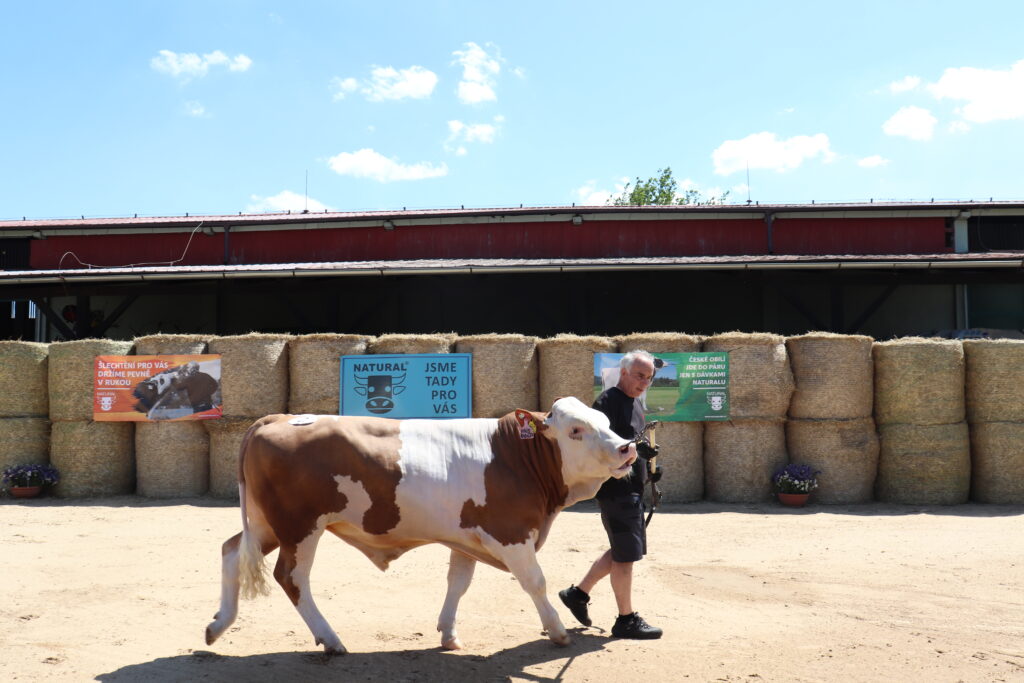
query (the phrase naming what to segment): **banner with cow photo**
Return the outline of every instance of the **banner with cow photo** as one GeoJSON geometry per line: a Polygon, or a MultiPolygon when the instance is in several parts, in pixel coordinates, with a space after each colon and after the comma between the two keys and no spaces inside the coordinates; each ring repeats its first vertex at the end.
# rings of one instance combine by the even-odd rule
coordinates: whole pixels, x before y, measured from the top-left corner
{"type": "Polygon", "coordinates": [[[94,368],[94,421],[175,421],[221,418],[223,411],[220,381],[221,377],[221,355],[172,355],[96,356],[94,368]]]}
{"type": "MultiPolygon", "coordinates": [[[[693,352],[689,353],[655,353],[655,375],[652,383],[637,400],[647,421],[707,421],[728,420],[730,411],[729,392],[729,356],[727,352],[693,352]]],[[[619,384],[621,353],[594,353],[594,395],[595,399],[601,392],[619,384]]]]}
{"type": "Polygon", "coordinates": [[[464,353],[440,354],[410,354],[341,356],[340,389],[340,415],[375,416],[393,418],[464,418],[472,416],[472,354],[464,353]]]}

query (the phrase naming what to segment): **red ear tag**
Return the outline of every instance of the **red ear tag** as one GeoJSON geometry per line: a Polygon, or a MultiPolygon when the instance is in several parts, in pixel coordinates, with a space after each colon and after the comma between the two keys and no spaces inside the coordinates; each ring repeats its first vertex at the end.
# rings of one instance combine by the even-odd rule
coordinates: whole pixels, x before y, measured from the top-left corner
{"type": "Polygon", "coordinates": [[[514,414],[519,427],[519,435],[521,439],[533,439],[537,430],[536,425],[533,420],[533,416],[528,412],[521,410],[516,410],[514,414]]]}

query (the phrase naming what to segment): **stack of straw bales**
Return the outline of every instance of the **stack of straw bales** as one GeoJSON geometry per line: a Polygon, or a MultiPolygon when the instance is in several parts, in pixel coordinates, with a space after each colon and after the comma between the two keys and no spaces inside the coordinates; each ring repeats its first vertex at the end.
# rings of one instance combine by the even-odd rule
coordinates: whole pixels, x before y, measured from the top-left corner
{"type": "Polygon", "coordinates": [[[873,348],[875,367],[875,418],[879,427],[880,451],[876,496],[883,502],[914,504],[954,504],[966,502],[969,494],[971,469],[968,429],[965,419],[964,383],[965,371],[963,346],[960,341],[916,338],[912,337],[876,343],[873,348]]]}
{"type": "Polygon", "coordinates": [[[25,464],[46,464],[49,460],[50,423],[48,417],[48,397],[47,386],[48,364],[48,344],[17,341],[0,341],[0,470],[12,465],[25,464]]]}
{"type": "Polygon", "coordinates": [[[369,344],[369,354],[426,354],[449,353],[456,337],[454,334],[387,334],[379,336],[369,344]]]}
{"type": "Polygon", "coordinates": [[[971,494],[974,500],[985,503],[1024,504],[1024,391],[1024,340],[969,340],[963,342],[966,365],[966,412],[970,430],[972,465],[971,494]]]}
{"type": "Polygon", "coordinates": [[[868,337],[817,332],[789,338],[786,342],[795,380],[795,389],[789,408],[789,420],[786,426],[788,452],[792,462],[809,465],[821,472],[818,478],[819,487],[813,494],[816,502],[838,504],[869,502],[872,498],[879,454],[879,445],[873,417],[873,380],[872,339],[868,337]]]}
{"type": "Polygon", "coordinates": [[[209,495],[219,498],[238,500],[238,463],[242,440],[247,430],[255,420],[251,418],[232,418],[228,417],[215,420],[204,420],[203,425],[209,434],[209,456],[210,462],[209,495]]]}
{"type": "Polygon", "coordinates": [[[246,335],[215,337],[209,341],[209,354],[221,354],[221,387],[225,417],[260,417],[270,414],[283,413],[287,411],[289,393],[289,381],[288,342],[292,339],[291,335],[250,333],[246,335]]]}
{"type": "Polygon", "coordinates": [[[366,353],[373,338],[365,335],[328,333],[297,336],[288,342],[289,374],[289,392],[288,411],[295,414],[330,414],[335,415],[339,414],[340,372],[340,357],[344,355],[361,355],[366,353]]]}
{"type": "MultiPolygon", "coordinates": [[[[663,492],[665,502],[694,502],[702,499],[704,488],[703,435],[704,427],[702,422],[672,422],[660,421],[655,431],[656,440],[660,447],[658,464],[666,467],[666,476],[660,481],[659,486],[663,492]]],[[[617,338],[620,352],[625,353],[636,350],[643,350],[653,354],[670,353],[688,353],[700,351],[700,337],[679,333],[637,333],[617,338]]],[[[648,421],[658,419],[658,414],[649,414],[648,421]]]]}
{"type": "Polygon", "coordinates": [[[471,353],[473,358],[472,369],[473,378],[472,399],[474,417],[494,418],[503,416],[518,408],[534,411],[539,409],[538,388],[537,338],[516,334],[487,334],[459,337],[456,341],[455,349],[457,353],[471,353]]]}
{"type": "MultiPolygon", "coordinates": [[[[205,428],[197,421],[179,421],[175,422],[139,423],[135,429],[136,491],[139,495],[158,498],[199,496],[207,493],[209,478],[209,441],[205,428]]],[[[191,355],[206,354],[208,345],[208,336],[180,334],[160,334],[135,338],[134,342],[136,355],[191,355]]]]}
{"type": "Polygon", "coordinates": [[[85,339],[50,344],[48,370],[49,416],[52,422],[50,446],[50,461],[60,471],[61,479],[54,492],[61,497],[82,497],[114,495],[132,493],[135,483],[135,467],[133,449],[134,425],[129,422],[92,422],[95,357],[99,355],[129,355],[133,342],[101,339],[85,339]]]}
{"type": "Polygon", "coordinates": [[[730,422],[708,422],[705,426],[704,457],[706,494],[709,499],[720,502],[757,502],[769,499],[772,494],[771,475],[788,461],[784,423],[794,386],[794,382],[784,338],[775,334],[731,332],[710,337],[704,340],[703,350],[707,352],[729,352],[730,422]]]}
{"type": "Polygon", "coordinates": [[[561,334],[554,337],[537,341],[539,360],[539,394],[540,410],[548,411],[556,398],[574,396],[589,407],[595,398],[594,353],[613,353],[617,351],[617,344],[613,339],[599,336],[580,336],[569,334],[561,334]]]}

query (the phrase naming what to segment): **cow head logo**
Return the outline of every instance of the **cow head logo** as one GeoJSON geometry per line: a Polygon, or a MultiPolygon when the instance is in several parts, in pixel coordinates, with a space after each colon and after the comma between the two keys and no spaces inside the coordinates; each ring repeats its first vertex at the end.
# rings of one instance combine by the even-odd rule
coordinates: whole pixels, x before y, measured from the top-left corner
{"type": "Polygon", "coordinates": [[[367,397],[366,408],[369,412],[376,414],[384,414],[390,412],[395,406],[393,397],[402,393],[405,388],[404,384],[406,377],[406,373],[399,376],[385,375],[354,375],[356,383],[354,390],[358,395],[367,397]]]}
{"type": "Polygon", "coordinates": [[[724,393],[716,393],[708,392],[706,396],[707,401],[710,405],[711,409],[715,411],[719,411],[723,409],[724,405],[725,397],[724,393]]]}
{"type": "Polygon", "coordinates": [[[105,395],[100,396],[100,403],[102,411],[109,411],[112,409],[114,398],[113,396],[105,395]]]}

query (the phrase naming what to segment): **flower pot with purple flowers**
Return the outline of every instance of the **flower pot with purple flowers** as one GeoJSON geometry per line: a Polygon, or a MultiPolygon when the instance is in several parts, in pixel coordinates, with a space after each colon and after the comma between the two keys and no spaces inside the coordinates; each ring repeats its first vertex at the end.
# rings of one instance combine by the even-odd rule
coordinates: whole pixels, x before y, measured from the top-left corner
{"type": "Polygon", "coordinates": [[[774,473],[772,480],[779,502],[788,506],[801,507],[806,503],[810,493],[818,485],[816,477],[820,472],[808,465],[791,463],[781,468],[774,473]]]}
{"type": "Polygon", "coordinates": [[[53,466],[46,464],[22,464],[10,466],[4,469],[1,478],[13,497],[26,498],[37,496],[46,487],[57,483],[60,478],[58,470],[53,466]]]}

